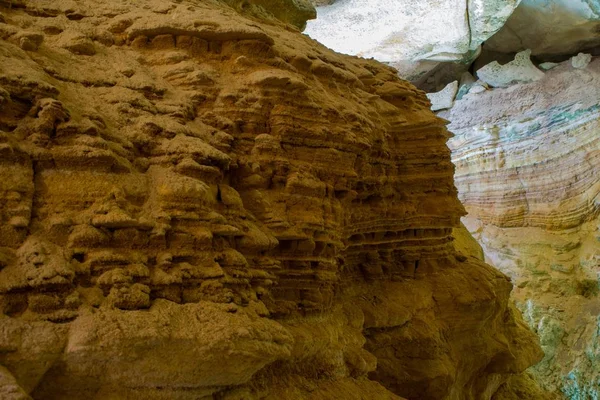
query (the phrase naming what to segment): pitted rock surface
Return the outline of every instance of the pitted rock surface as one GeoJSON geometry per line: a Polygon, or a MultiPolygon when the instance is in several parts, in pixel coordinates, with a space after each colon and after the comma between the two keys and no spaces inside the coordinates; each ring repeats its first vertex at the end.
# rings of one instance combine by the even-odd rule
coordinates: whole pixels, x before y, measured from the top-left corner
{"type": "Polygon", "coordinates": [[[260,19],[270,8],[240,7],[218,1],[24,1],[1,2],[4,22],[0,24],[0,268],[0,345],[1,383],[16,396],[26,393],[35,399],[204,399],[303,398],[392,399],[487,399],[512,374],[521,372],[542,356],[534,339],[508,304],[510,280],[472,255],[459,253],[452,234],[464,212],[454,185],[446,122],[430,113],[426,95],[397,77],[396,71],[377,62],[339,55],[300,34],[288,17],[260,19]]]}

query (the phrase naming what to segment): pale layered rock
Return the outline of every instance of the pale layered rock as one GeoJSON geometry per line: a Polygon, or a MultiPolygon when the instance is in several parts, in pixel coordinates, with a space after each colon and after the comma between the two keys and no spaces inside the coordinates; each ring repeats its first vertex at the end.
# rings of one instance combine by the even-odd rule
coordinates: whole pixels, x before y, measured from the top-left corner
{"type": "Polygon", "coordinates": [[[579,227],[566,230],[550,231],[539,228],[499,228],[492,225],[483,225],[477,219],[465,221],[483,245],[489,261],[511,277],[516,286],[513,297],[528,323],[538,335],[545,354],[545,358],[530,371],[545,389],[553,392],[561,398],[576,399],[600,394],[596,385],[600,370],[600,360],[598,348],[598,311],[600,304],[598,297],[598,239],[600,233],[597,229],[598,221],[586,222],[579,227]]]}
{"type": "Polygon", "coordinates": [[[469,90],[467,94],[476,94],[485,92],[485,91],[490,89],[488,85],[484,82],[480,80],[479,80],[473,84],[469,90]]]}
{"type": "Polygon", "coordinates": [[[596,214],[597,206],[594,200],[599,192],[600,183],[595,175],[597,150],[600,142],[596,132],[598,120],[598,62],[594,61],[586,70],[574,70],[567,62],[547,72],[543,80],[525,85],[517,85],[507,89],[497,89],[479,94],[476,99],[466,98],[462,101],[456,101],[454,108],[439,115],[451,121],[450,127],[456,136],[449,141],[457,171],[456,180],[460,198],[471,216],[500,227],[532,226],[555,230],[576,227],[596,214]],[[560,168],[562,164],[570,168],[560,168]]]}
{"type": "Polygon", "coordinates": [[[562,63],[546,73],[541,81],[482,93],[476,99],[466,96],[449,111],[439,114],[453,122],[449,126],[457,135],[448,142],[453,151],[459,195],[469,214],[464,220],[467,227],[482,245],[488,261],[513,279],[516,286],[514,297],[526,320],[539,335],[546,358],[531,371],[546,388],[569,399],[592,398],[599,394],[596,384],[600,369],[597,341],[600,301],[598,294],[598,274],[600,247],[599,215],[600,211],[600,113],[600,63],[595,59],[585,70],[573,69],[570,61],[562,63]]]}
{"type": "Polygon", "coordinates": [[[559,63],[549,62],[544,62],[539,65],[539,68],[545,71],[552,69],[560,65],[559,63]]]}
{"type": "Polygon", "coordinates": [[[493,87],[507,87],[516,83],[527,83],[539,80],[544,77],[544,72],[540,71],[530,60],[531,50],[526,50],[517,54],[514,60],[506,64],[502,65],[495,61],[481,68],[477,72],[477,77],[493,87]]]}
{"type": "Polygon", "coordinates": [[[7,39],[0,41],[0,315],[0,389],[42,400],[77,399],[338,399],[488,399],[509,378],[542,358],[538,345],[508,301],[512,285],[505,276],[473,255],[464,238],[452,234],[464,212],[454,187],[446,121],[432,114],[425,94],[397,77],[395,70],[376,62],[335,54],[274,17],[262,22],[255,6],[240,14],[222,2],[144,0],[114,2],[25,1],[5,10],[7,39]],[[24,26],[47,35],[35,52],[23,50],[14,37],[24,26]]]}
{"type": "Polygon", "coordinates": [[[580,69],[585,69],[589,64],[592,60],[592,56],[589,54],[584,53],[580,53],[577,55],[572,57],[571,60],[571,64],[573,68],[580,69]]]}
{"type": "Polygon", "coordinates": [[[318,7],[318,18],[308,23],[306,33],[333,49],[340,52],[379,60],[391,64],[398,69],[401,75],[407,79],[414,80],[433,69],[439,62],[462,62],[467,64],[476,58],[481,44],[488,38],[501,28],[521,0],[437,0],[424,3],[412,0],[391,1],[387,0],[366,1],[362,0],[337,1],[329,6],[318,7]]]}
{"type": "Polygon", "coordinates": [[[491,50],[508,53],[531,49],[534,55],[539,56],[568,55],[575,54],[582,50],[591,49],[600,45],[600,38],[597,33],[600,16],[600,3],[596,0],[523,0],[499,31],[487,41],[485,46],[491,50]]]}
{"type": "Polygon", "coordinates": [[[445,88],[438,92],[432,93],[428,93],[427,96],[431,103],[431,110],[436,111],[451,108],[453,104],[458,91],[458,81],[455,81],[448,84],[445,88]]]}

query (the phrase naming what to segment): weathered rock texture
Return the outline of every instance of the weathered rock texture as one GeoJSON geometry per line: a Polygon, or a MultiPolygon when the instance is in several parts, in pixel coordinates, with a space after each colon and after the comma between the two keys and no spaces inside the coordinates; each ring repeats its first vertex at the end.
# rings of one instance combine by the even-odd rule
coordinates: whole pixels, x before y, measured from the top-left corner
{"type": "Polygon", "coordinates": [[[246,14],[262,18],[260,19],[271,18],[275,18],[279,20],[293,25],[301,30],[305,28],[307,20],[316,18],[316,9],[311,0],[224,0],[225,3],[246,14]]]}
{"type": "Polygon", "coordinates": [[[220,1],[39,1],[3,1],[0,52],[0,391],[6,398],[63,399],[400,399],[489,399],[501,384],[542,357],[534,338],[508,303],[512,283],[502,274],[475,257],[456,250],[452,233],[464,211],[456,196],[445,121],[431,114],[426,96],[398,78],[394,70],[375,62],[338,55],[274,19],[267,22],[244,17],[220,1]]]}
{"type": "Polygon", "coordinates": [[[453,150],[459,196],[469,213],[465,220],[467,226],[482,245],[490,262],[513,278],[516,285],[515,298],[530,324],[538,332],[546,357],[534,370],[536,377],[548,388],[574,399],[598,398],[599,393],[597,383],[600,376],[600,350],[597,345],[600,322],[600,300],[598,296],[600,253],[599,213],[600,205],[600,60],[596,59],[584,69],[574,69],[569,59],[547,72],[540,81],[466,96],[442,116],[452,121],[450,127],[457,135],[448,143],[453,150]]]}
{"type": "Polygon", "coordinates": [[[427,96],[431,103],[431,110],[434,111],[451,108],[453,104],[458,91],[458,81],[454,81],[446,86],[445,88],[438,92],[432,93],[428,93],[427,96]]]}
{"type": "Polygon", "coordinates": [[[501,29],[486,42],[486,48],[496,51],[508,53],[531,49],[534,55],[543,56],[570,55],[582,50],[586,50],[600,45],[600,0],[523,0],[501,29]]]}
{"type": "Polygon", "coordinates": [[[500,29],[518,5],[521,0],[434,0],[428,1],[406,0],[348,0],[336,2],[332,5],[318,7],[318,18],[308,23],[306,33],[335,50],[340,52],[374,58],[397,67],[403,77],[413,80],[432,69],[440,62],[462,62],[467,64],[475,58],[481,44],[500,29]]]}
{"type": "Polygon", "coordinates": [[[514,60],[506,64],[502,65],[495,61],[483,67],[477,71],[477,77],[492,87],[507,87],[517,83],[526,83],[536,81],[544,77],[544,73],[533,65],[530,59],[531,51],[526,50],[517,54],[514,60]]]}

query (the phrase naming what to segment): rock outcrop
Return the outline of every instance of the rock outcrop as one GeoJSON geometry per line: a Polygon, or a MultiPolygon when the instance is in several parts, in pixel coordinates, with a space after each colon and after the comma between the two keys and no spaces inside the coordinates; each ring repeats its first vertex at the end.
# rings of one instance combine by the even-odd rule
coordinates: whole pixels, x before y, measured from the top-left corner
{"type": "Polygon", "coordinates": [[[237,10],[247,15],[252,15],[264,19],[274,18],[281,21],[293,25],[302,31],[306,26],[307,20],[316,18],[316,10],[311,0],[224,0],[225,3],[233,7],[237,10]]]}
{"type": "Polygon", "coordinates": [[[447,85],[445,88],[438,92],[432,93],[428,93],[427,96],[431,103],[432,104],[431,109],[432,111],[436,111],[444,109],[448,109],[452,107],[454,103],[454,100],[457,94],[459,82],[455,81],[447,85]]]}
{"type": "Polygon", "coordinates": [[[425,2],[412,0],[399,0],[390,2],[386,0],[348,0],[317,8],[318,18],[308,23],[306,33],[333,49],[340,52],[374,58],[380,61],[389,63],[398,69],[404,78],[415,81],[433,69],[441,62],[459,62],[467,65],[476,58],[481,44],[500,29],[521,1],[519,0],[438,0],[425,2]]]}
{"type": "Polygon", "coordinates": [[[11,399],[286,399],[489,399],[512,374],[519,373],[542,357],[538,344],[508,301],[512,286],[508,278],[469,253],[463,239],[452,241],[464,210],[457,198],[445,121],[432,115],[425,94],[398,78],[395,70],[376,62],[338,55],[275,19],[260,21],[255,7],[229,6],[217,0],[27,1],[1,1],[0,63],[0,394],[11,399]]]}
{"type": "Polygon", "coordinates": [[[478,78],[492,87],[507,87],[517,83],[527,83],[543,79],[544,73],[533,65],[530,59],[531,51],[526,50],[517,54],[514,60],[506,64],[502,65],[495,61],[481,68],[477,72],[478,78]]]}
{"type": "Polygon", "coordinates": [[[598,34],[600,25],[600,2],[596,0],[522,0],[519,5],[502,28],[486,42],[486,48],[495,51],[508,53],[531,49],[534,55],[544,57],[576,54],[582,50],[588,50],[600,45],[600,38],[598,34]]]}
{"type": "Polygon", "coordinates": [[[546,355],[543,361],[533,369],[535,376],[547,388],[573,399],[596,398],[599,394],[597,383],[600,373],[598,338],[600,311],[598,272],[600,265],[600,234],[599,229],[600,197],[600,60],[596,59],[582,69],[574,69],[570,59],[549,70],[541,80],[463,97],[451,110],[440,114],[452,122],[450,128],[457,135],[449,141],[456,167],[456,181],[460,197],[470,215],[463,220],[484,248],[488,261],[510,276],[516,284],[514,297],[530,325],[537,332],[546,355]]]}

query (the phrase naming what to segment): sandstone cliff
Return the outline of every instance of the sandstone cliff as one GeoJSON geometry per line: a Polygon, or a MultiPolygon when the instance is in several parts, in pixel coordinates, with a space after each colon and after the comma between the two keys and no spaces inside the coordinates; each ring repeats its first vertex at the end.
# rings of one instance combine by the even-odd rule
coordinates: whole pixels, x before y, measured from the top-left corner
{"type": "Polygon", "coordinates": [[[0,372],[0,393],[3,399],[400,399],[489,399],[511,374],[519,373],[542,357],[536,341],[507,301],[512,287],[507,277],[456,246],[451,233],[465,212],[456,195],[445,121],[431,114],[425,95],[397,77],[395,71],[376,62],[335,54],[275,18],[298,24],[296,19],[269,9],[268,2],[243,3],[183,0],[61,1],[2,1],[0,11],[0,372]]]}
{"type": "Polygon", "coordinates": [[[532,370],[546,388],[559,392],[573,399],[596,398],[599,394],[597,383],[600,372],[598,341],[600,304],[598,296],[598,269],[600,265],[600,237],[598,219],[600,212],[600,60],[596,59],[586,68],[576,69],[569,60],[552,69],[539,81],[467,96],[457,102],[452,110],[441,114],[452,121],[450,128],[457,135],[448,143],[453,150],[459,196],[469,213],[464,222],[484,248],[488,261],[512,277],[517,287],[513,295],[527,320],[540,337],[546,358],[532,370]]]}

